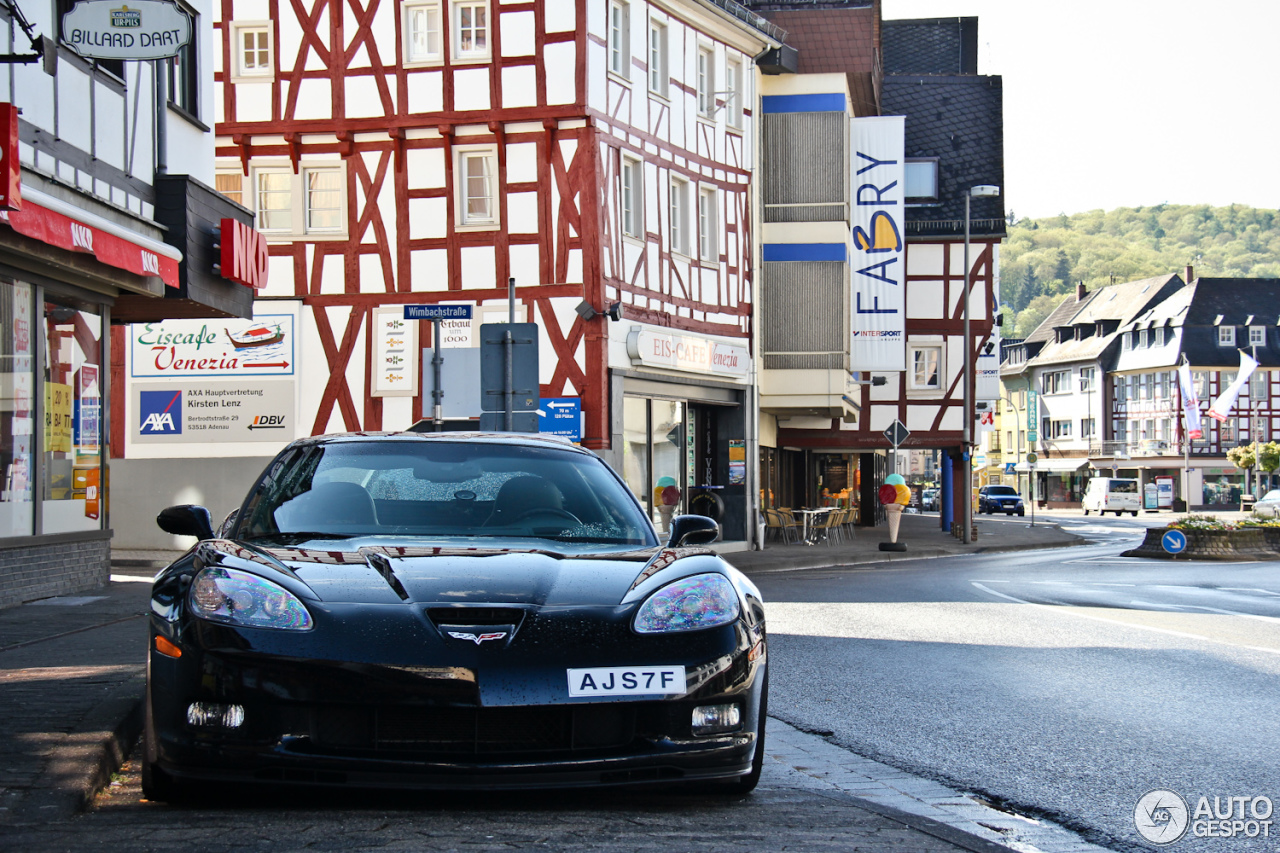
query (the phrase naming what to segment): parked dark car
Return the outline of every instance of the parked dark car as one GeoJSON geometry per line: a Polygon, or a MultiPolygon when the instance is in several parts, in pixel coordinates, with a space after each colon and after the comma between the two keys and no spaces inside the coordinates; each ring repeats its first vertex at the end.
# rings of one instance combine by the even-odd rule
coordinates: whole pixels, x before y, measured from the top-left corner
{"type": "Polygon", "coordinates": [[[940,490],[935,488],[925,488],[922,492],[921,504],[923,511],[938,511],[939,494],[940,490]]]}
{"type": "Polygon", "coordinates": [[[143,790],[150,799],[179,798],[212,783],[283,783],[335,787],[501,788],[689,783],[739,794],[755,788],[763,761],[767,690],[764,608],[754,584],[705,546],[719,535],[717,523],[703,516],[676,516],[665,546],[629,489],[600,458],[563,440],[538,436],[402,433],[316,437],[293,442],[269,464],[240,507],[215,536],[207,509],[171,506],[157,520],[168,533],[198,536],[198,544],[157,576],[152,592],[143,771],[143,790]]]}
{"type": "Polygon", "coordinates": [[[1001,512],[1011,515],[1016,514],[1020,516],[1025,516],[1025,507],[1021,497],[1012,486],[999,485],[983,486],[979,491],[978,509],[980,513],[984,512],[990,514],[1001,512]]]}

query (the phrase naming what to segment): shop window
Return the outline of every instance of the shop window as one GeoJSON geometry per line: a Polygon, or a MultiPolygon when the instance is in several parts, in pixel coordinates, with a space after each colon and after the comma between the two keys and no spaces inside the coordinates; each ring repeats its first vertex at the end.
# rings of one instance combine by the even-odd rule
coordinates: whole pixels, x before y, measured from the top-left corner
{"type": "Polygon", "coordinates": [[[687,477],[686,464],[691,447],[687,437],[691,432],[688,426],[688,407],[682,402],[626,396],[623,405],[624,438],[623,453],[623,479],[636,496],[661,535],[669,533],[671,518],[683,513],[686,506],[687,477]]]}
{"type": "Polygon", "coordinates": [[[32,288],[24,283],[0,278],[0,390],[3,400],[0,416],[0,464],[4,479],[0,486],[0,537],[31,535],[34,531],[34,489],[35,468],[34,449],[34,365],[32,288]]]}
{"type": "Polygon", "coordinates": [[[231,23],[231,37],[233,48],[234,82],[267,82],[274,78],[273,55],[273,24],[269,21],[248,21],[231,23]]]}
{"type": "Polygon", "coordinates": [[[44,400],[42,533],[59,533],[101,529],[100,477],[102,462],[103,356],[103,324],[100,316],[83,309],[48,300],[44,305],[44,400]]]}

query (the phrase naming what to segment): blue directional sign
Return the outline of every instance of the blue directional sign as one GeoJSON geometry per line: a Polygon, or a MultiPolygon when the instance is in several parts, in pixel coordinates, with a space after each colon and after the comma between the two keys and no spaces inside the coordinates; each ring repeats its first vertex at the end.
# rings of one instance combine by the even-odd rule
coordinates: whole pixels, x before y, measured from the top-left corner
{"type": "Polygon", "coordinates": [[[463,320],[472,318],[473,305],[404,305],[404,320],[463,320]]]}
{"type": "Polygon", "coordinates": [[[1161,539],[1161,544],[1165,551],[1172,554],[1178,554],[1185,550],[1187,546],[1187,539],[1184,533],[1178,530],[1168,530],[1163,535],[1161,539]]]}
{"type": "Polygon", "coordinates": [[[581,399],[577,397],[562,397],[558,398],[541,398],[538,410],[539,433],[563,436],[575,442],[581,441],[582,423],[581,399]]]}

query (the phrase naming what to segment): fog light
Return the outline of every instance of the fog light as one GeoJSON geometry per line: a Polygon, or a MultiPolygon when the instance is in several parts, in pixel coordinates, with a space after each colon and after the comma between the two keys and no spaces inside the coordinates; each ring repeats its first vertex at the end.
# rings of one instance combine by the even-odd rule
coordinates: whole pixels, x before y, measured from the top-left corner
{"type": "Polygon", "coordinates": [[[741,714],[740,707],[736,704],[723,704],[695,707],[692,714],[692,730],[695,735],[702,736],[732,731],[740,728],[741,720],[741,714]]]}
{"type": "Polygon", "coordinates": [[[199,727],[210,727],[239,728],[244,722],[244,710],[242,706],[233,704],[229,705],[199,702],[189,704],[187,711],[187,721],[189,725],[199,727]]]}

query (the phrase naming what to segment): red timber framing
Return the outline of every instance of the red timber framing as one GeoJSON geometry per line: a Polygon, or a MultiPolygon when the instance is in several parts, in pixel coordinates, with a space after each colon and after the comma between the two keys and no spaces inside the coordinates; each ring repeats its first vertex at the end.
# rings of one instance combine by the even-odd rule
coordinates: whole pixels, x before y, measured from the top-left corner
{"type": "MultiPolygon", "coordinates": [[[[273,297],[303,301],[325,356],[328,377],[309,428],[324,433],[336,419],[348,430],[383,428],[383,400],[369,395],[373,309],[394,304],[505,300],[507,278],[516,277],[516,294],[529,319],[539,323],[557,361],[540,391],[545,396],[579,395],[583,398],[585,447],[607,450],[611,438],[607,319],[565,314],[565,300],[585,300],[598,309],[621,300],[630,320],[749,340],[751,303],[749,179],[741,137],[730,133],[728,164],[714,158],[712,141],[700,124],[678,145],[588,108],[588,43],[587,0],[577,0],[575,29],[548,33],[548,8],[576,0],[491,1],[489,8],[490,59],[456,63],[452,58],[452,25],[441,27],[441,62],[429,68],[404,65],[400,59],[405,21],[400,4],[374,0],[264,0],[272,31],[273,81],[269,86],[269,118],[238,121],[244,79],[232,77],[236,62],[231,25],[239,8],[236,0],[219,0],[222,63],[215,77],[224,121],[218,122],[218,156],[248,174],[257,161],[289,162],[296,173],[312,157],[340,160],[346,168],[346,237],[271,243],[269,252],[277,269],[285,258],[293,270],[291,295],[275,291],[273,297]],[[649,168],[685,177],[693,188],[716,186],[721,203],[720,258],[724,261],[732,239],[738,261],[731,266],[677,263],[662,248],[666,211],[650,219],[640,260],[625,269],[617,193],[621,151],[641,152],[649,168]],[[458,230],[453,149],[460,145],[496,144],[498,229],[458,230]],[[549,45],[568,43],[576,50],[573,103],[551,103],[545,53],[549,45]],[[531,14],[534,54],[506,57],[499,17],[511,13],[531,14]],[[444,199],[447,221],[440,236],[410,237],[410,206],[422,199],[444,199]],[[411,186],[407,161],[418,152],[443,151],[444,186],[411,186]],[[463,252],[472,247],[493,247],[495,263],[492,283],[464,285],[463,252]],[[509,231],[508,195],[536,193],[537,234],[509,231]],[[534,105],[503,107],[503,72],[533,70],[534,105]],[[536,145],[536,181],[509,180],[507,144],[536,145]],[[488,110],[464,104],[456,75],[488,69],[488,110]],[[418,113],[408,107],[426,72],[441,74],[440,108],[418,113]],[[431,282],[414,281],[413,253],[442,250],[443,263],[431,282]],[[381,108],[347,103],[346,83],[362,77],[381,108]],[[518,245],[537,245],[538,269],[511,269],[509,250],[518,245]],[[395,41],[374,38],[378,16],[394,18],[395,41]],[[328,104],[304,103],[300,92],[317,84],[329,92],[328,104]],[[363,361],[364,376],[349,376],[349,365],[363,361]],[[341,288],[334,287],[333,265],[341,269],[341,288]]],[[[412,418],[423,416],[422,395],[412,400],[412,418]]],[[[430,346],[430,323],[422,323],[420,341],[430,346]]]]}
{"type": "MultiPolygon", "coordinates": [[[[941,425],[946,412],[963,408],[962,364],[948,369],[950,383],[941,398],[913,401],[908,395],[906,371],[898,375],[896,419],[908,424],[908,407],[915,405],[937,410],[929,430],[914,430],[901,448],[928,448],[956,446],[962,442],[961,430],[942,430],[941,425]]],[[[943,281],[945,304],[956,306],[946,319],[908,319],[906,325],[908,343],[917,335],[941,335],[949,338],[963,336],[963,299],[958,298],[965,285],[963,275],[950,272],[963,266],[957,259],[963,254],[963,243],[949,242],[943,244],[943,274],[915,275],[907,273],[907,302],[910,306],[910,286],[913,281],[943,281]]],[[[818,449],[826,448],[887,449],[892,446],[880,429],[872,429],[867,392],[864,388],[862,412],[854,429],[842,429],[840,421],[833,419],[830,430],[779,428],[778,444],[818,449]]],[[[998,242],[970,240],[970,252],[972,267],[971,290],[983,291],[986,305],[994,305],[993,248],[998,242]]],[[[984,345],[993,339],[993,323],[989,315],[982,318],[970,317],[970,342],[973,364],[976,368],[978,355],[984,345]]]]}

